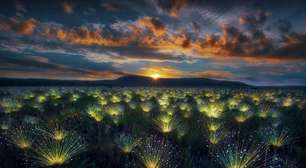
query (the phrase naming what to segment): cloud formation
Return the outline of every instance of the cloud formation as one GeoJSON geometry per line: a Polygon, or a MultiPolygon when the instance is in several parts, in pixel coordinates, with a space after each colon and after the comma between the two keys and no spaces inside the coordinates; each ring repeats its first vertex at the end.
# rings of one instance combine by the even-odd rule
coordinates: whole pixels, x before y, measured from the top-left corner
{"type": "Polygon", "coordinates": [[[0,59],[1,62],[0,67],[1,68],[0,75],[1,77],[20,78],[37,78],[60,79],[67,79],[90,80],[112,79],[116,79],[124,75],[125,73],[108,70],[101,71],[75,68],[65,65],[56,64],[49,62],[49,60],[43,57],[38,57],[38,56],[26,58],[16,58],[1,56],[0,59]]]}
{"type": "Polygon", "coordinates": [[[0,56],[6,56],[0,64],[3,69],[0,70],[1,76],[6,76],[18,74],[39,76],[38,70],[53,78],[55,73],[64,74],[58,76],[83,76],[100,79],[123,75],[127,73],[146,74],[157,71],[169,77],[203,77],[232,80],[251,81],[282,81],[279,79],[291,79],[298,83],[303,83],[306,57],[306,26],[303,7],[306,3],[301,1],[273,1],[265,2],[253,0],[249,1],[231,0],[210,1],[192,0],[138,0],[128,1],[124,0],[83,1],[62,1],[38,2],[28,0],[24,1],[3,2],[0,8],[0,56]],[[12,52],[8,57],[6,52],[12,52]],[[66,13],[71,15],[61,16],[66,13]],[[257,67],[252,69],[251,65],[257,67]]]}
{"type": "Polygon", "coordinates": [[[235,79],[235,75],[233,73],[226,71],[207,70],[205,71],[192,71],[180,70],[173,67],[167,66],[169,67],[146,67],[140,68],[138,72],[136,73],[139,75],[151,77],[155,75],[157,75],[161,78],[205,78],[224,79],[228,79],[232,80],[235,79]]]}

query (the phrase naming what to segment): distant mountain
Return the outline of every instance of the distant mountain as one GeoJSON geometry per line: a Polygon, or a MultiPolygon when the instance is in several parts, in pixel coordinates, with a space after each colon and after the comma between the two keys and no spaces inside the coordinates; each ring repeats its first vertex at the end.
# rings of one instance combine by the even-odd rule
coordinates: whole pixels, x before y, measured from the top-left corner
{"type": "Polygon", "coordinates": [[[138,76],[134,76],[130,75],[131,76],[126,76],[113,80],[100,80],[94,81],[72,80],[60,80],[38,79],[26,79],[4,78],[0,78],[0,86],[93,86],[120,87],[149,86],[172,87],[249,87],[249,85],[239,82],[230,81],[218,80],[203,78],[162,78],[155,80],[149,77],[138,76]]]}

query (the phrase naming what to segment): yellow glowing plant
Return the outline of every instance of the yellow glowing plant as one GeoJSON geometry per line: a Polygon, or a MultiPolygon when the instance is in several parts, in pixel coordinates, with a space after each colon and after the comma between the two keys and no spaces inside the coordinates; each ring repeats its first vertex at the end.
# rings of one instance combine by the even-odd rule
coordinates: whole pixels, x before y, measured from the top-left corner
{"type": "Polygon", "coordinates": [[[115,142],[119,149],[120,148],[123,153],[127,154],[131,152],[132,152],[133,149],[139,144],[139,140],[131,135],[129,134],[121,133],[123,134],[118,134],[120,135],[116,137],[114,141],[115,141],[115,142]]]}
{"type": "Polygon", "coordinates": [[[223,115],[224,109],[224,104],[220,102],[215,102],[213,103],[209,103],[202,105],[201,104],[200,112],[203,112],[207,117],[212,118],[219,118],[223,115]]]}
{"type": "Polygon", "coordinates": [[[285,107],[289,107],[293,105],[293,99],[290,97],[288,97],[284,99],[282,103],[282,106],[285,107]]]}
{"type": "Polygon", "coordinates": [[[101,122],[103,119],[102,108],[100,106],[96,105],[91,105],[89,106],[88,106],[86,110],[87,114],[91,117],[97,122],[101,122]]]}
{"type": "Polygon", "coordinates": [[[118,116],[123,114],[124,110],[124,106],[120,104],[116,103],[117,104],[112,104],[106,107],[106,111],[109,115],[114,116],[118,116]]]}
{"type": "Polygon", "coordinates": [[[158,127],[160,131],[164,133],[168,133],[172,131],[173,131],[174,127],[174,122],[172,118],[170,119],[172,120],[165,122],[164,122],[160,120],[155,120],[155,123],[157,127],[158,127]]]}
{"type": "Polygon", "coordinates": [[[209,132],[208,135],[208,140],[210,144],[215,145],[217,144],[224,139],[225,135],[223,131],[220,131],[216,132],[209,132]]]}
{"type": "Polygon", "coordinates": [[[248,119],[252,117],[253,113],[250,111],[246,112],[238,112],[240,113],[236,114],[235,119],[238,123],[243,123],[247,121],[248,119]]]}
{"type": "Polygon", "coordinates": [[[289,131],[286,129],[279,128],[267,127],[269,128],[262,129],[259,133],[264,141],[269,145],[274,147],[279,148],[286,145],[290,143],[291,139],[291,137],[289,135],[289,131]]]}
{"type": "Polygon", "coordinates": [[[23,106],[22,102],[17,99],[13,98],[5,98],[1,100],[0,101],[0,108],[2,108],[5,114],[6,112],[7,114],[10,113],[19,111],[23,106]]]}
{"type": "Polygon", "coordinates": [[[60,166],[71,161],[74,157],[82,152],[86,149],[86,146],[82,141],[79,136],[75,135],[74,136],[70,136],[61,141],[57,141],[49,138],[43,137],[40,143],[35,144],[35,147],[33,147],[33,156],[32,154],[34,164],[38,166],[44,167],[51,166],[60,166]]]}
{"type": "Polygon", "coordinates": [[[212,132],[214,132],[218,130],[222,125],[223,124],[219,121],[215,120],[208,120],[207,123],[207,129],[212,132]]]}
{"type": "Polygon", "coordinates": [[[33,136],[33,131],[31,127],[26,125],[20,125],[22,126],[15,127],[10,130],[9,131],[7,135],[8,142],[17,146],[18,148],[23,149],[29,149],[32,145],[34,141],[33,136]]]}
{"type": "Polygon", "coordinates": [[[142,167],[147,168],[157,168],[172,167],[172,162],[171,164],[170,155],[171,157],[173,151],[173,147],[168,143],[162,139],[150,136],[148,137],[147,137],[142,141],[141,142],[137,152],[136,153],[140,161],[141,161],[142,167]]]}
{"type": "Polygon", "coordinates": [[[270,161],[266,163],[262,163],[262,161],[261,161],[264,156],[266,150],[265,146],[258,144],[255,145],[250,142],[238,143],[237,141],[236,143],[232,143],[226,144],[222,148],[218,149],[216,156],[219,163],[223,168],[254,168],[260,168],[264,166],[264,165],[268,166],[270,165],[272,161],[270,161]]]}
{"type": "Polygon", "coordinates": [[[141,102],[140,105],[141,109],[145,112],[146,112],[146,113],[151,111],[154,105],[153,104],[151,101],[144,101],[146,102],[141,102]]]}

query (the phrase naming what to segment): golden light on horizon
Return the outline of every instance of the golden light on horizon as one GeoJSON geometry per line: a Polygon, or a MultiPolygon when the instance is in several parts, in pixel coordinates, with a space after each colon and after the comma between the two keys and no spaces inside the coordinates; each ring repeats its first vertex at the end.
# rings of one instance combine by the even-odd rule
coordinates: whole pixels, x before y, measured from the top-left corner
{"type": "Polygon", "coordinates": [[[158,73],[153,73],[149,76],[155,80],[158,80],[160,78],[160,74],[158,73]]]}

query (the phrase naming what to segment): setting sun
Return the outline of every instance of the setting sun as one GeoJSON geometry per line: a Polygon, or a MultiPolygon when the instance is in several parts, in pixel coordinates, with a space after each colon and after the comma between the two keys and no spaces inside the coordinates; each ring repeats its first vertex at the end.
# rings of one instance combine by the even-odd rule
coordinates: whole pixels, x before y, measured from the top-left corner
{"type": "Polygon", "coordinates": [[[159,79],[160,78],[160,74],[156,73],[154,73],[149,76],[155,80],[159,79]]]}

